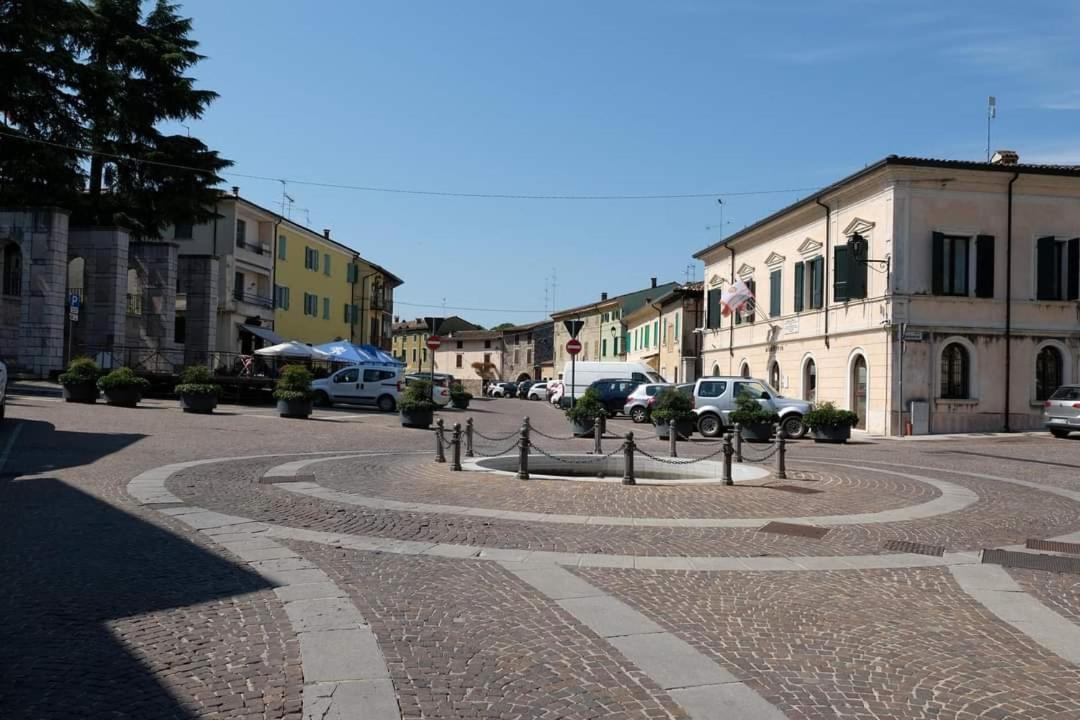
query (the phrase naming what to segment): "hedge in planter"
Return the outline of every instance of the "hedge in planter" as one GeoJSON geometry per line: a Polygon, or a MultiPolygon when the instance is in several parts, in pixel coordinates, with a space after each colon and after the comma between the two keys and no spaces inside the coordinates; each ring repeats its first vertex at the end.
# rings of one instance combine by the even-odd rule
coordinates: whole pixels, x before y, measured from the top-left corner
{"type": "Polygon", "coordinates": [[[123,367],[114,370],[100,378],[97,382],[97,386],[103,391],[107,404],[115,406],[128,407],[135,407],[142,398],[142,393],[151,386],[149,381],[136,375],[131,368],[123,367]]]}
{"type": "Polygon", "coordinates": [[[657,438],[662,439],[669,439],[670,429],[674,425],[679,439],[688,440],[694,429],[694,417],[692,400],[685,394],[673,388],[666,388],[656,396],[651,413],[651,418],[656,428],[657,438]]]}
{"type": "Polygon", "coordinates": [[[420,380],[408,384],[398,404],[401,425],[405,427],[422,428],[429,428],[433,421],[433,416],[436,405],[431,399],[432,391],[431,382],[420,380]]]}
{"type": "Polygon", "coordinates": [[[779,415],[774,411],[766,408],[744,391],[736,397],[736,410],[732,411],[729,416],[731,421],[739,425],[743,439],[752,442],[767,442],[772,438],[773,424],[779,422],[779,415]]]}
{"type": "Polygon", "coordinates": [[[276,384],[273,396],[277,403],[278,414],[282,417],[304,419],[309,417],[312,411],[312,394],[310,388],[312,380],[312,373],[300,365],[289,365],[283,368],[276,384]]]}
{"type": "Polygon", "coordinates": [[[58,379],[62,386],[65,402],[95,403],[98,396],[98,390],[97,381],[101,374],[100,369],[94,360],[86,357],[81,357],[72,359],[66,372],[60,374],[58,379]]]}
{"type": "Polygon", "coordinates": [[[851,429],[858,421],[857,413],[847,410],[837,409],[833,403],[825,402],[806,414],[803,419],[804,424],[810,429],[815,442],[827,442],[842,443],[847,441],[850,437],[851,429]]]}
{"type": "Polygon", "coordinates": [[[181,407],[184,412],[197,413],[211,413],[216,406],[221,392],[221,387],[213,382],[213,376],[208,368],[204,366],[191,366],[183,370],[181,374],[181,383],[175,386],[175,392],[179,395],[181,407]]]}
{"type": "Polygon", "coordinates": [[[466,391],[461,383],[454,383],[451,388],[450,393],[450,397],[452,406],[457,409],[467,409],[473,396],[472,394],[466,391]]]}
{"type": "Polygon", "coordinates": [[[606,412],[597,390],[590,387],[572,406],[564,412],[571,424],[572,434],[576,437],[590,436],[593,432],[594,425],[598,418],[606,416],[606,412]]]}

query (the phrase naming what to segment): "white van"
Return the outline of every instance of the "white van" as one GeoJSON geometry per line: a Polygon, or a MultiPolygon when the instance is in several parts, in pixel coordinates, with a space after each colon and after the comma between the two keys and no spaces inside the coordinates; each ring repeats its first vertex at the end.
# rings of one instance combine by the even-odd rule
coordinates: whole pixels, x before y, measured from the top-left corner
{"type": "Polygon", "coordinates": [[[396,407],[399,391],[399,381],[402,367],[398,365],[380,364],[352,366],[338,371],[328,377],[312,381],[311,387],[316,403],[321,406],[328,406],[336,403],[374,405],[384,412],[393,411],[396,407]]]}
{"type": "Polygon", "coordinates": [[[562,376],[562,381],[565,388],[561,402],[568,405],[571,397],[576,398],[581,396],[593,381],[605,379],[624,379],[644,383],[662,383],[666,382],[654,369],[644,363],[611,361],[579,361],[573,369],[571,361],[566,363],[562,376]]]}

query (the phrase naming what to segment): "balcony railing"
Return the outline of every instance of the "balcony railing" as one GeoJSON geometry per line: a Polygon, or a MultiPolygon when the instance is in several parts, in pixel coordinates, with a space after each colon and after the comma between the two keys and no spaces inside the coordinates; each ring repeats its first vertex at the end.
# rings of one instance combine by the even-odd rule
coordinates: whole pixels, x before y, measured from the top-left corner
{"type": "Polygon", "coordinates": [[[239,290],[235,290],[233,295],[236,300],[268,309],[272,309],[273,305],[273,301],[271,297],[250,293],[246,293],[239,290]]]}
{"type": "Polygon", "coordinates": [[[236,246],[258,255],[271,255],[271,246],[268,244],[242,241],[238,241],[236,246]]]}
{"type": "Polygon", "coordinates": [[[143,314],[143,298],[141,294],[126,294],[126,311],[128,315],[139,316],[143,314]]]}

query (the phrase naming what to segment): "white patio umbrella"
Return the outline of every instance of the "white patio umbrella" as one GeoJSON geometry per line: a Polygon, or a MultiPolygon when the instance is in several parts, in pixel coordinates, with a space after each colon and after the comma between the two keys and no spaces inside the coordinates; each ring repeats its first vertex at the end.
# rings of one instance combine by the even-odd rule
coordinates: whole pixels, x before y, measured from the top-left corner
{"type": "Polygon", "coordinates": [[[255,354],[266,357],[303,358],[318,360],[323,360],[333,358],[331,354],[297,341],[287,342],[255,350],[255,354]]]}

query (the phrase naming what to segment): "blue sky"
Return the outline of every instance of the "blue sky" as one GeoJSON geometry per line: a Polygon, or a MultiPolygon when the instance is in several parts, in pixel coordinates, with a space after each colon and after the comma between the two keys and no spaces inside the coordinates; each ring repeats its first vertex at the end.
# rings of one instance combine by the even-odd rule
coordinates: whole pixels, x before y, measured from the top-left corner
{"type": "MultiPolygon", "coordinates": [[[[1056,1],[904,2],[728,2],[697,0],[399,1],[187,0],[181,10],[192,18],[205,60],[194,72],[201,84],[222,96],[190,130],[235,162],[235,172],[342,184],[473,193],[561,195],[724,193],[725,235],[889,153],[965,159],[985,158],[986,96],[999,98],[992,145],[1016,149],[1024,162],[1080,162],[1080,4],[1056,1]],[[755,196],[734,193],[795,189],[755,196]]],[[[439,306],[485,325],[538,320],[545,315],[545,286],[557,271],[556,307],[644,287],[654,274],[662,281],[684,279],[693,252],[717,240],[721,215],[716,199],[585,201],[461,199],[327,189],[293,183],[294,219],[322,229],[404,278],[395,310],[404,317],[442,313],[439,306]],[[457,306],[495,309],[483,312],[450,309],[457,306]]],[[[280,183],[228,177],[251,200],[273,207],[282,199],[280,183]]]]}

